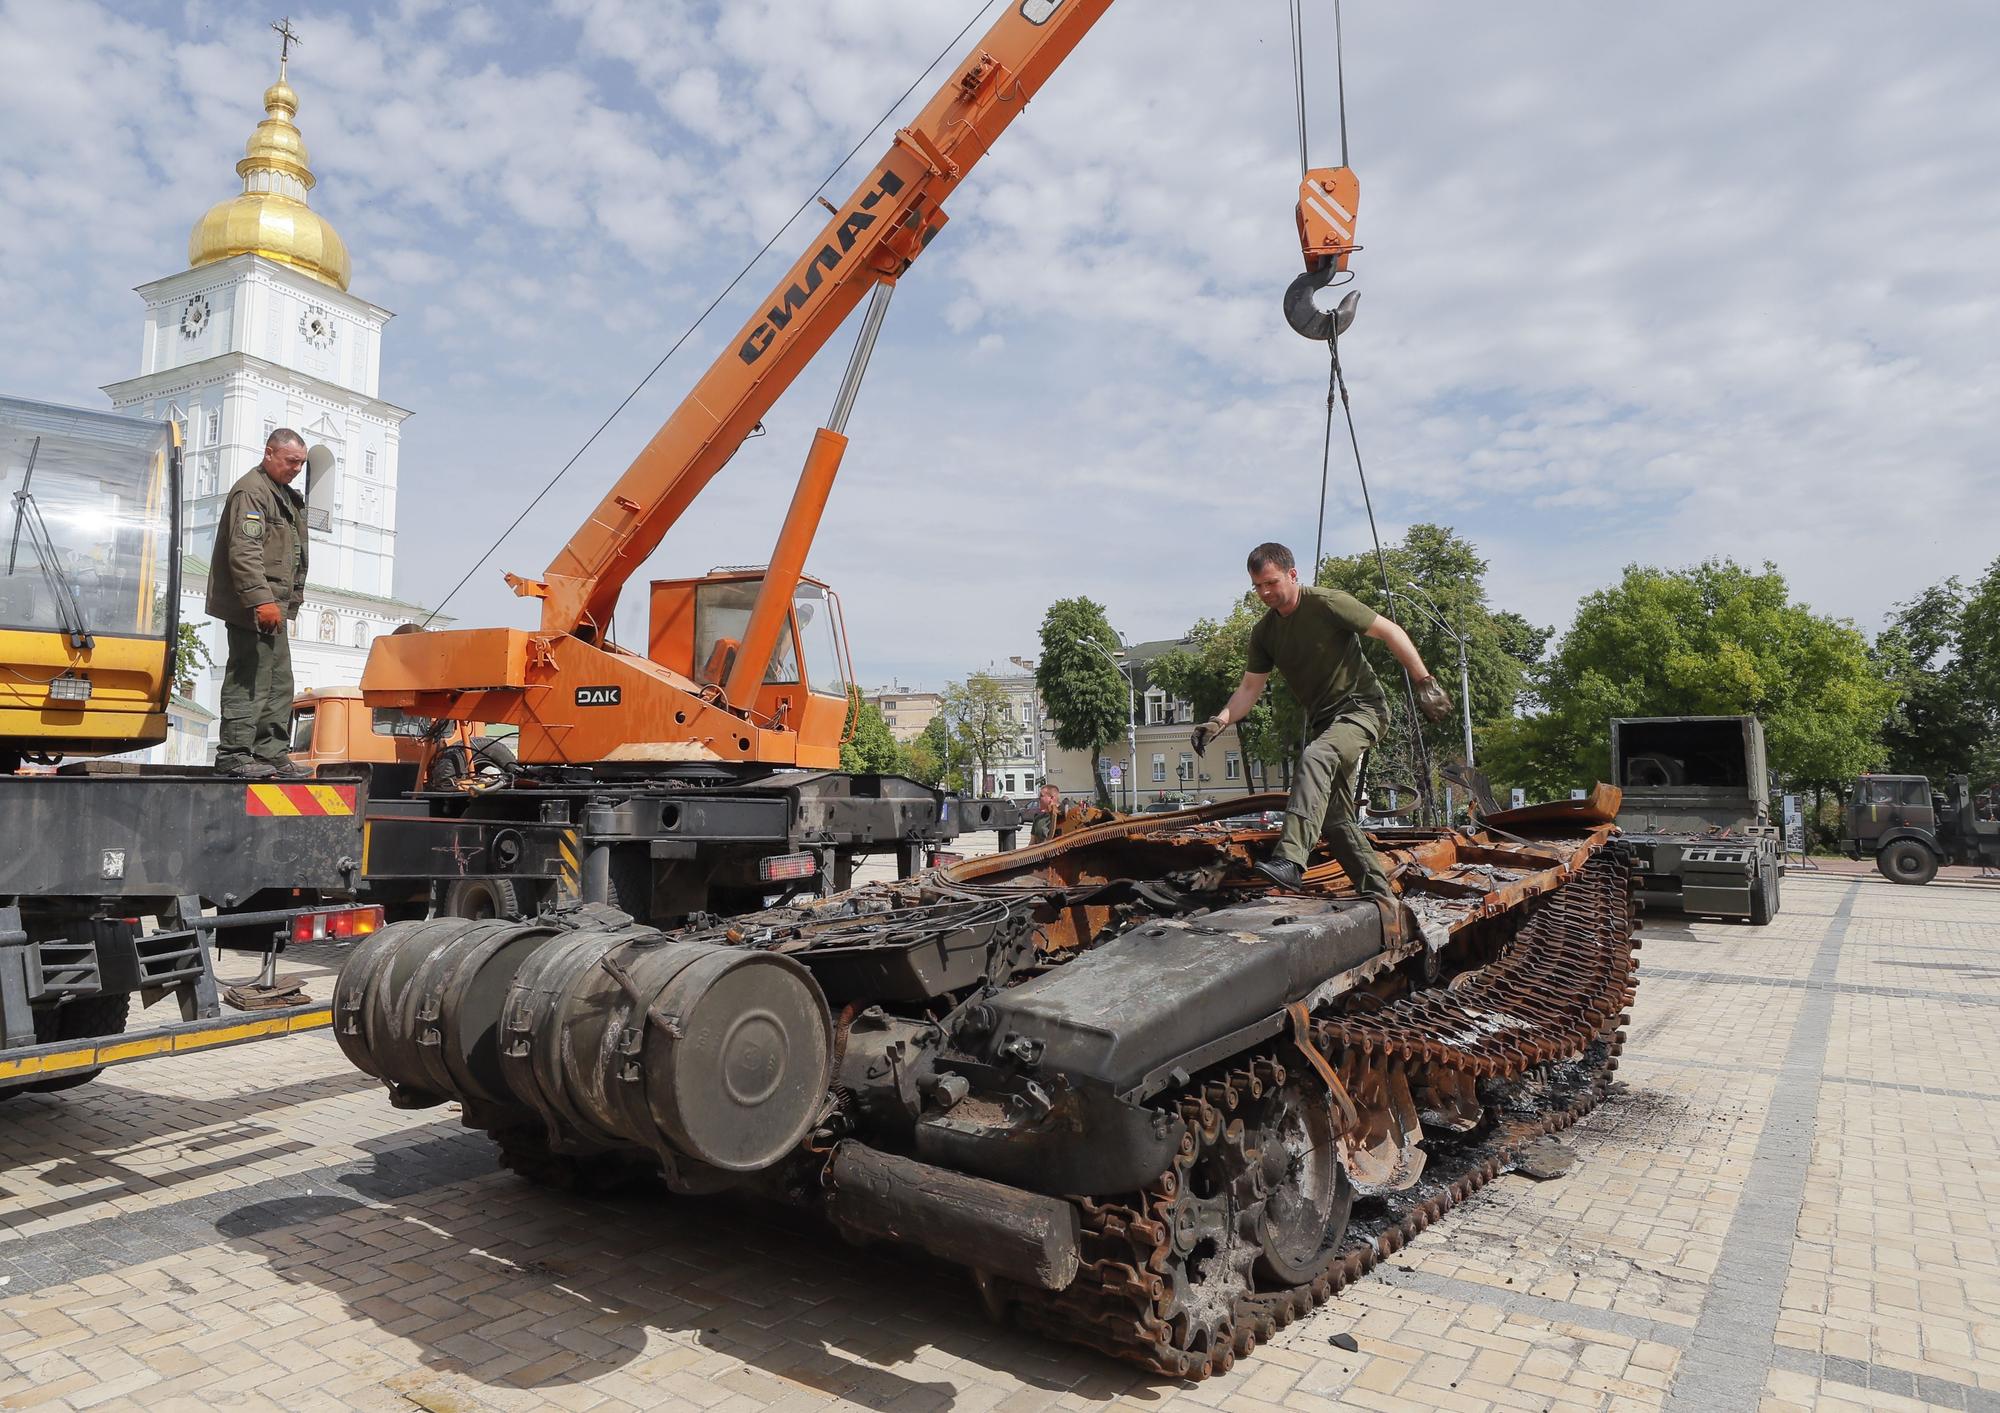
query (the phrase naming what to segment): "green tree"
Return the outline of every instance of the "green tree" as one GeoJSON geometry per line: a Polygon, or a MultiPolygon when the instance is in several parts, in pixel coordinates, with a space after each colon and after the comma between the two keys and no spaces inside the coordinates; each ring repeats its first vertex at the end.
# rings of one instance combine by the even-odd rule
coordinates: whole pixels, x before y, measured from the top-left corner
{"type": "MultiPolygon", "coordinates": [[[[1391,724],[1370,763],[1370,776],[1379,783],[1399,780],[1423,784],[1423,761],[1416,750],[1412,722],[1418,723],[1431,766],[1465,759],[1458,639],[1463,637],[1475,736],[1511,721],[1529,692],[1529,670],[1543,653],[1553,630],[1534,626],[1519,614],[1491,608],[1485,585],[1488,563],[1473,544],[1448,527],[1423,522],[1409,527],[1401,541],[1385,544],[1380,561],[1372,551],[1327,559],[1321,566],[1318,583],[1346,591],[1405,628],[1427,666],[1453,699],[1453,713],[1433,724],[1411,713],[1402,669],[1384,644],[1367,638],[1362,645],[1389,698],[1391,724]],[[1384,595],[1383,572],[1385,565],[1393,602],[1384,595]]],[[[1425,787],[1434,792],[1442,783],[1434,780],[1425,787]]]]}
{"type": "MultiPolygon", "coordinates": [[[[1180,646],[1152,660],[1147,677],[1175,697],[1189,702],[1200,720],[1214,715],[1234,692],[1245,670],[1250,632],[1266,610],[1248,592],[1223,620],[1198,620],[1180,646]]],[[[1301,709],[1281,678],[1275,680],[1236,728],[1246,762],[1263,766],[1264,786],[1270,787],[1270,766],[1285,767],[1285,780],[1301,736],[1301,709]]]]}
{"type": "Polygon", "coordinates": [[[975,793],[984,793],[989,764],[999,752],[1002,744],[1018,735],[1018,723],[1014,720],[1010,698],[990,674],[973,673],[962,683],[947,683],[941,713],[947,720],[968,764],[977,766],[970,783],[975,793]]]}
{"type": "Polygon", "coordinates": [[[1099,806],[1112,809],[1101,762],[1102,749],[1125,735],[1129,700],[1126,683],[1107,653],[1118,651],[1119,640],[1109,624],[1103,607],[1086,597],[1058,600],[1047,609],[1041,629],[1035,681],[1059,749],[1089,751],[1099,806]]]}
{"type": "MultiPolygon", "coordinates": [[[[196,686],[196,675],[199,670],[213,665],[213,659],[195,624],[184,618],[176,623],[176,637],[170,665],[173,694],[191,698],[196,686]]],[[[167,612],[167,595],[162,591],[156,594],[154,609],[155,621],[164,622],[167,612]]]]}
{"type": "Polygon", "coordinates": [[[899,773],[926,785],[936,786],[944,776],[942,759],[925,738],[920,737],[901,746],[898,769],[899,773]]]}
{"type": "Polygon", "coordinates": [[[190,698],[196,689],[196,675],[199,670],[213,665],[212,655],[193,624],[184,620],[177,623],[177,634],[172,666],[174,694],[190,698]]]}
{"type": "MultiPolygon", "coordinates": [[[[1465,638],[1474,728],[1511,718],[1526,692],[1529,667],[1539,658],[1552,633],[1511,612],[1495,612],[1488,603],[1485,582],[1488,565],[1475,546],[1448,527],[1422,523],[1410,526],[1401,542],[1385,545],[1381,563],[1372,552],[1326,559],[1318,576],[1321,586],[1343,589],[1405,628],[1427,665],[1459,705],[1458,636],[1465,638]],[[1385,600],[1381,565],[1385,564],[1394,603],[1385,600]]],[[[1426,743],[1441,760],[1464,758],[1462,720],[1456,711],[1440,723],[1426,723],[1426,743]]],[[[1403,672],[1384,644],[1368,638],[1363,647],[1391,699],[1403,698],[1403,672]]]]}
{"type": "Polygon", "coordinates": [[[1893,772],[1927,775],[1934,783],[1959,772],[1975,776],[1975,785],[1990,780],[2000,765],[2000,704],[1995,701],[1994,685],[1982,680],[1993,646],[1978,646],[1989,605],[2000,606],[2000,562],[1970,594],[1957,578],[1950,578],[1896,607],[1875,643],[1875,660],[1900,697],[1883,731],[1887,768],[1893,772]],[[1971,633],[1967,632],[1968,611],[1972,613],[1971,633]]]}
{"type": "Polygon", "coordinates": [[[932,716],[919,736],[902,748],[901,773],[924,784],[954,789],[962,788],[962,780],[955,782],[949,778],[953,768],[955,748],[947,720],[941,712],[932,716]]]}
{"type": "Polygon", "coordinates": [[[1614,716],[1755,714],[1763,720],[1772,767],[1792,785],[1836,790],[1881,758],[1880,731],[1896,696],[1858,629],[1791,601],[1784,577],[1769,563],[1758,573],[1723,558],[1678,571],[1630,565],[1619,583],[1584,597],[1573,624],[1532,680],[1538,710],[1490,726],[1482,762],[1497,784],[1523,786],[1532,798],[1550,798],[1608,774],[1608,721],[1614,716]]]}
{"type": "Polygon", "coordinates": [[[1996,559],[1967,597],[1961,621],[1957,657],[1966,665],[1968,689],[1972,692],[1986,721],[1986,771],[1994,769],[1993,753],[2000,752],[2000,744],[1994,740],[2000,717],[2000,559],[1996,559]]]}
{"type": "Polygon", "coordinates": [[[851,773],[893,774],[898,772],[903,762],[903,754],[879,708],[875,704],[863,700],[858,691],[850,688],[850,721],[853,727],[850,737],[841,747],[841,769],[851,773]]]}

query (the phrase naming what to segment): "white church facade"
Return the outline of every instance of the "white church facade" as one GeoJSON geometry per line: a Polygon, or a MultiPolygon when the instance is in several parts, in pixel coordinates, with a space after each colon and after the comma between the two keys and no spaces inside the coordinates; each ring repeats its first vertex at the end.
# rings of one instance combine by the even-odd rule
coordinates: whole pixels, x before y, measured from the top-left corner
{"type": "Polygon", "coordinates": [[[245,190],[204,214],[190,236],[188,269],[138,287],[146,306],[139,375],[103,388],[117,410],[178,423],[184,444],[181,617],[197,627],[215,662],[197,676],[194,711],[180,713],[181,739],[169,743],[169,759],[211,759],[214,731],[225,645],[221,625],[208,619],[203,606],[217,520],[230,485],[258,464],[269,432],[287,426],[334,453],[331,472],[308,488],[311,527],[308,590],[293,631],[292,665],[298,689],[356,684],[373,638],[426,615],[424,609],[393,596],[400,430],[410,412],[379,397],[381,342],[390,312],[348,293],[350,262],[342,240],[305,200],[314,180],[295,118],[298,101],[281,70],[279,81],[264,93],[266,111],[237,166],[245,190]]]}

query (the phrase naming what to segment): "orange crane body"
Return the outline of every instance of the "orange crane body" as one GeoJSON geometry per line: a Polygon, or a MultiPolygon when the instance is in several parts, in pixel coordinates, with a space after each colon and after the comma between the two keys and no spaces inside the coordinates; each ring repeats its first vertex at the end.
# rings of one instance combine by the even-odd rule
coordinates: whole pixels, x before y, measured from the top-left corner
{"type": "MultiPolygon", "coordinates": [[[[835,768],[848,723],[847,685],[852,675],[835,597],[801,571],[847,441],[838,426],[818,432],[768,567],[653,584],[647,652],[642,656],[605,641],[622,588],[780,397],[872,290],[880,301],[944,225],[943,202],[1108,8],[1112,0],[1015,0],[876,163],[537,580],[507,576],[518,594],[542,600],[539,630],[481,628],[399,634],[376,640],[361,681],[367,701],[436,717],[518,725],[520,760],[529,763],[701,760],[835,768]],[[806,620],[816,603],[829,615],[815,632],[833,641],[813,673],[806,620]]],[[[1299,219],[1308,265],[1347,255],[1325,243],[1322,217],[1302,204],[1299,219]]],[[[1314,171],[1312,179],[1343,173],[1348,184],[1317,192],[1342,197],[1351,249],[1352,175],[1343,168],[1314,171]]],[[[865,339],[871,343],[880,310],[872,306],[865,339]]]]}

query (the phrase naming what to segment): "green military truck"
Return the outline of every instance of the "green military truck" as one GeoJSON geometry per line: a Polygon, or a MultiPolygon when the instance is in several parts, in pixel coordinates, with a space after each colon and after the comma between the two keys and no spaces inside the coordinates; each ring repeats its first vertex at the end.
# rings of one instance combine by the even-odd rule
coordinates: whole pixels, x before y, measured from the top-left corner
{"type": "Polygon", "coordinates": [[[1931,881],[1941,864],[1950,863],[2000,869],[2000,792],[1991,789],[1974,796],[1968,775],[1949,777],[1945,791],[1933,791],[1926,776],[1866,775],[1860,777],[1844,811],[1842,850],[1854,860],[1872,854],[1881,873],[1893,882],[1917,885],[1931,881]]]}
{"type": "Polygon", "coordinates": [[[1779,910],[1781,865],[1780,831],[1772,825],[1764,738],[1760,720],[1747,716],[1616,718],[1609,723],[1613,777],[1624,792],[1618,822],[1634,854],[1642,900],[1650,907],[1700,915],[1746,918],[1754,926],[1768,925],[1779,910]]]}

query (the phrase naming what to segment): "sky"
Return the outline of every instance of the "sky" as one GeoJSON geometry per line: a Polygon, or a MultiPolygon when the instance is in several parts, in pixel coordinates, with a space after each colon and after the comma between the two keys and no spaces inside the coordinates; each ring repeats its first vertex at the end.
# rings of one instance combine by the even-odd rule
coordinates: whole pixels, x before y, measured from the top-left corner
{"type": "MultiPolygon", "coordinates": [[[[1359,317],[1341,349],[1381,534],[1424,520],[1453,525],[1487,557],[1492,601],[1557,628],[1628,563],[1775,562],[1805,602],[1873,630],[1893,603],[1948,575],[1975,576],[2000,553],[1994,402],[2000,387],[2000,12],[1985,4],[1800,0],[1637,7],[1578,0],[1349,0],[1343,9],[1350,161],[1360,180],[1359,317]]],[[[928,687],[1033,653],[1049,602],[1088,594],[1129,642],[1174,637],[1234,602],[1249,546],[1274,537],[1309,555],[1319,502],[1326,354],[1284,325],[1279,297],[1296,271],[1298,144],[1284,4],[1116,3],[950,202],[951,223],[901,283],[850,425],[851,445],[807,568],[840,590],[860,679],[928,687]]],[[[416,413],[403,427],[397,593],[434,605],[931,61],[949,54],[891,119],[907,119],[970,50],[974,0],[560,0],[539,7],[406,1],[294,9],[297,114],[319,182],[311,197],[353,253],[353,293],[396,312],[383,338],[381,395],[416,413]]],[[[102,408],[101,386],[137,373],[143,307],[131,288],[182,268],[192,223],[241,186],[233,171],[277,62],[269,17],[230,4],[0,0],[0,392],[102,408]]],[[[820,227],[812,207],[448,605],[459,624],[533,625],[500,573],[537,574],[820,227]]],[[[852,339],[843,330],[662,544],[649,578],[764,560],[852,339]]],[[[1310,160],[1339,162],[1331,0],[1305,0],[1310,160]]],[[[1323,539],[1329,555],[1365,550],[1370,535],[1344,430],[1332,454],[1323,539]]],[[[889,140],[887,125],[824,188],[839,201],[889,140]]],[[[643,592],[620,607],[620,637],[643,640],[643,592]]]]}

